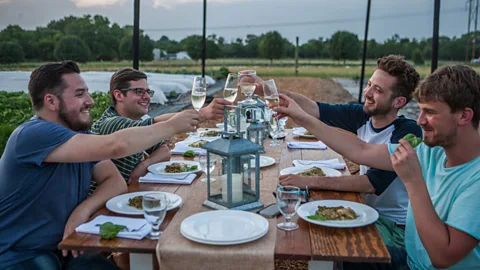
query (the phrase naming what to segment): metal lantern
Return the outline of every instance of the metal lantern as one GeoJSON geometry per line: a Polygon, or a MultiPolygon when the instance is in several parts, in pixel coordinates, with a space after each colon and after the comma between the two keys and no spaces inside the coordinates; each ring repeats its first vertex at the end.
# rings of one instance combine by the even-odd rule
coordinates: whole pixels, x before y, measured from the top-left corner
{"type": "Polygon", "coordinates": [[[256,102],[256,104],[244,104],[240,102],[239,101],[238,105],[241,109],[242,113],[249,122],[253,117],[254,111],[257,116],[257,120],[264,120],[264,114],[266,106],[264,102],[260,99],[259,99],[258,95],[253,95],[252,97],[256,102]]]}
{"type": "Polygon", "coordinates": [[[264,140],[265,140],[267,136],[266,132],[267,128],[264,124],[260,123],[260,121],[256,119],[256,112],[254,112],[254,116],[252,120],[251,119],[250,124],[247,129],[247,139],[254,143],[258,144],[264,147],[264,140]]]}
{"type": "Polygon", "coordinates": [[[203,145],[202,148],[207,150],[207,199],[203,204],[208,207],[215,209],[225,209],[248,210],[259,208],[264,205],[259,201],[260,195],[260,173],[258,168],[260,168],[260,153],[264,150],[262,146],[241,137],[242,135],[238,131],[234,133],[230,132],[222,132],[222,137],[216,140],[203,145]],[[217,160],[217,164],[221,163],[216,170],[212,172],[215,176],[211,175],[210,168],[213,159],[217,160]],[[221,181],[210,181],[214,178],[221,181]]]}

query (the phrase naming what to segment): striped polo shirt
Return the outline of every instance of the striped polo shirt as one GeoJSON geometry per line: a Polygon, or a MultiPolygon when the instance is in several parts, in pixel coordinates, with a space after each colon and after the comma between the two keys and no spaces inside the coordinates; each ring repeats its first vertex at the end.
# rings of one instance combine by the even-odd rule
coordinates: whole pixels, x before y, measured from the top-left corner
{"type": "MultiPolygon", "coordinates": [[[[100,119],[93,124],[91,130],[92,134],[106,135],[110,134],[122,129],[127,128],[133,127],[146,126],[154,124],[154,119],[150,118],[143,120],[134,120],[121,116],[115,111],[114,107],[111,106],[105,110],[100,119]]],[[[127,181],[131,173],[136,166],[143,158],[143,151],[129,156],[118,159],[111,159],[116,166],[124,179],[127,181]]],[[[161,146],[164,142],[163,141],[146,150],[147,153],[150,154],[161,146]]],[[[91,191],[95,190],[97,184],[92,184],[91,191]]]]}

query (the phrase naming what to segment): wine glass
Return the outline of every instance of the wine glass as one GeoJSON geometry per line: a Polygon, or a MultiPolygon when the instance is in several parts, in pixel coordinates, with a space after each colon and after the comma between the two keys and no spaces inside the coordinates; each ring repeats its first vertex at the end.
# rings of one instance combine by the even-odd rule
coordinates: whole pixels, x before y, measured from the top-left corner
{"type": "Polygon", "coordinates": [[[272,139],[270,141],[269,145],[273,147],[279,146],[280,144],[278,138],[280,134],[279,133],[279,127],[278,120],[274,115],[274,111],[270,109],[265,109],[265,118],[266,122],[265,122],[268,132],[272,139]]]}
{"type": "Polygon", "coordinates": [[[227,78],[224,89],[223,94],[224,99],[230,101],[230,102],[234,102],[237,96],[238,90],[238,74],[233,73],[229,73],[227,77],[227,78]]]}
{"type": "Polygon", "coordinates": [[[159,238],[161,234],[160,230],[160,226],[164,219],[166,215],[167,209],[170,202],[166,194],[162,193],[148,193],[143,196],[142,205],[143,213],[145,218],[148,223],[152,225],[152,229],[150,233],[147,238],[154,240],[159,238]]]}
{"type": "MultiPolygon", "coordinates": [[[[207,154],[205,153],[201,153],[199,156],[199,163],[201,167],[205,174],[205,177],[200,179],[201,182],[207,182],[208,180],[206,173],[207,175],[207,154]]],[[[216,160],[214,156],[210,156],[209,170],[210,178],[210,182],[213,182],[217,180],[213,178],[212,179],[211,175],[215,168],[216,164],[216,160]]]]}
{"type": "Polygon", "coordinates": [[[293,186],[278,186],[276,192],[277,205],[280,211],[285,218],[286,221],[276,225],[279,229],[288,231],[295,230],[299,227],[297,223],[291,221],[291,219],[295,214],[300,204],[301,200],[300,193],[300,188],[293,186]]]}
{"type": "Polygon", "coordinates": [[[265,102],[267,106],[271,109],[279,106],[279,101],[280,101],[278,92],[277,88],[273,79],[262,82],[264,83],[263,84],[263,89],[265,102]]]}
{"type": "Polygon", "coordinates": [[[256,75],[256,71],[252,70],[246,70],[238,72],[238,87],[243,94],[247,97],[244,101],[240,102],[243,104],[256,104],[256,101],[252,99],[252,96],[255,91],[256,87],[256,83],[257,79],[256,75]]]}
{"type": "MultiPolygon", "coordinates": [[[[192,107],[193,106],[195,110],[199,111],[201,109],[205,102],[206,98],[206,82],[205,78],[196,76],[197,77],[194,77],[191,94],[192,107]]],[[[199,136],[198,132],[197,131],[195,127],[195,131],[187,134],[194,136],[199,136]]]]}

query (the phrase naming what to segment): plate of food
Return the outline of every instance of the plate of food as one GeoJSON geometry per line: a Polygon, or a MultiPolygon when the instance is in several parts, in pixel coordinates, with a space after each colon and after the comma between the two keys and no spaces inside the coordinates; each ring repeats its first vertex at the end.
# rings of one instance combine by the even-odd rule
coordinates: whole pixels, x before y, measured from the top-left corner
{"type": "Polygon", "coordinates": [[[343,174],[341,172],[335,169],[330,168],[321,166],[298,166],[296,167],[292,167],[286,168],[280,171],[280,175],[293,174],[299,175],[302,176],[326,176],[335,177],[340,176],[343,174]]]}
{"type": "MultiPolygon", "coordinates": [[[[260,168],[266,167],[275,164],[275,159],[267,156],[260,156],[260,168]]],[[[251,162],[251,167],[254,168],[255,168],[255,159],[252,159],[251,162]]]]}
{"type": "Polygon", "coordinates": [[[198,172],[200,171],[200,167],[199,162],[193,161],[181,160],[176,161],[170,161],[153,164],[148,167],[148,171],[155,174],[175,176],[182,176],[198,172]]]}
{"type": "Polygon", "coordinates": [[[220,137],[220,130],[218,129],[204,129],[206,130],[199,131],[197,132],[201,135],[199,137],[205,138],[210,138],[214,137],[216,138],[220,137]]]}
{"type": "Polygon", "coordinates": [[[181,197],[175,194],[165,192],[153,191],[146,191],[142,192],[136,192],[124,194],[115,197],[106,202],[106,208],[111,211],[119,214],[136,215],[143,215],[142,206],[142,202],[144,194],[153,193],[161,193],[165,194],[168,198],[170,202],[167,211],[171,210],[181,205],[182,201],[181,197]]]}
{"type": "Polygon", "coordinates": [[[377,211],[371,207],[367,205],[355,202],[339,200],[320,200],[307,203],[300,206],[297,211],[299,217],[310,223],[329,227],[346,228],[359,227],[368,225],[373,223],[378,219],[379,215],[377,211]]]}
{"type": "Polygon", "coordinates": [[[307,138],[316,138],[315,136],[305,129],[306,128],[300,127],[302,128],[294,128],[292,133],[297,136],[307,138]]]}

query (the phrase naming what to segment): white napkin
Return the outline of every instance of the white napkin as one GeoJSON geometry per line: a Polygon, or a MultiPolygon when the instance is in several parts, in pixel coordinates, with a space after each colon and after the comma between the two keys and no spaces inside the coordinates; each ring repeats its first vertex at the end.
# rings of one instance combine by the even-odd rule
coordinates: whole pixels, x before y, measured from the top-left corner
{"type": "Polygon", "coordinates": [[[335,169],[345,169],[346,165],[345,163],[340,162],[338,158],[334,158],[336,159],[324,160],[294,160],[293,163],[294,166],[320,166],[327,167],[335,169]]]}
{"type": "Polygon", "coordinates": [[[290,148],[307,149],[320,149],[324,150],[328,148],[327,147],[323,142],[319,141],[315,142],[287,142],[287,146],[290,148]]]}
{"type": "Polygon", "coordinates": [[[191,184],[196,177],[198,175],[194,174],[190,174],[186,176],[176,177],[175,178],[168,176],[161,175],[150,173],[148,173],[148,174],[144,176],[139,178],[139,182],[142,183],[152,183],[173,184],[191,184]]]}
{"type": "Polygon", "coordinates": [[[176,143],[175,146],[175,148],[170,151],[172,155],[173,154],[182,154],[188,150],[192,150],[197,155],[202,154],[206,154],[206,150],[201,148],[194,148],[182,143],[176,143]]]}
{"type": "Polygon", "coordinates": [[[295,131],[304,132],[307,130],[303,127],[292,127],[294,128],[291,130],[295,131]]]}
{"type": "Polygon", "coordinates": [[[96,234],[100,234],[100,225],[107,222],[112,222],[113,224],[122,225],[126,226],[127,228],[117,234],[117,237],[127,238],[140,240],[150,233],[151,229],[151,225],[147,223],[146,219],[138,218],[130,218],[111,216],[100,215],[96,217],[96,218],[89,222],[82,224],[75,229],[76,232],[96,234]]]}

